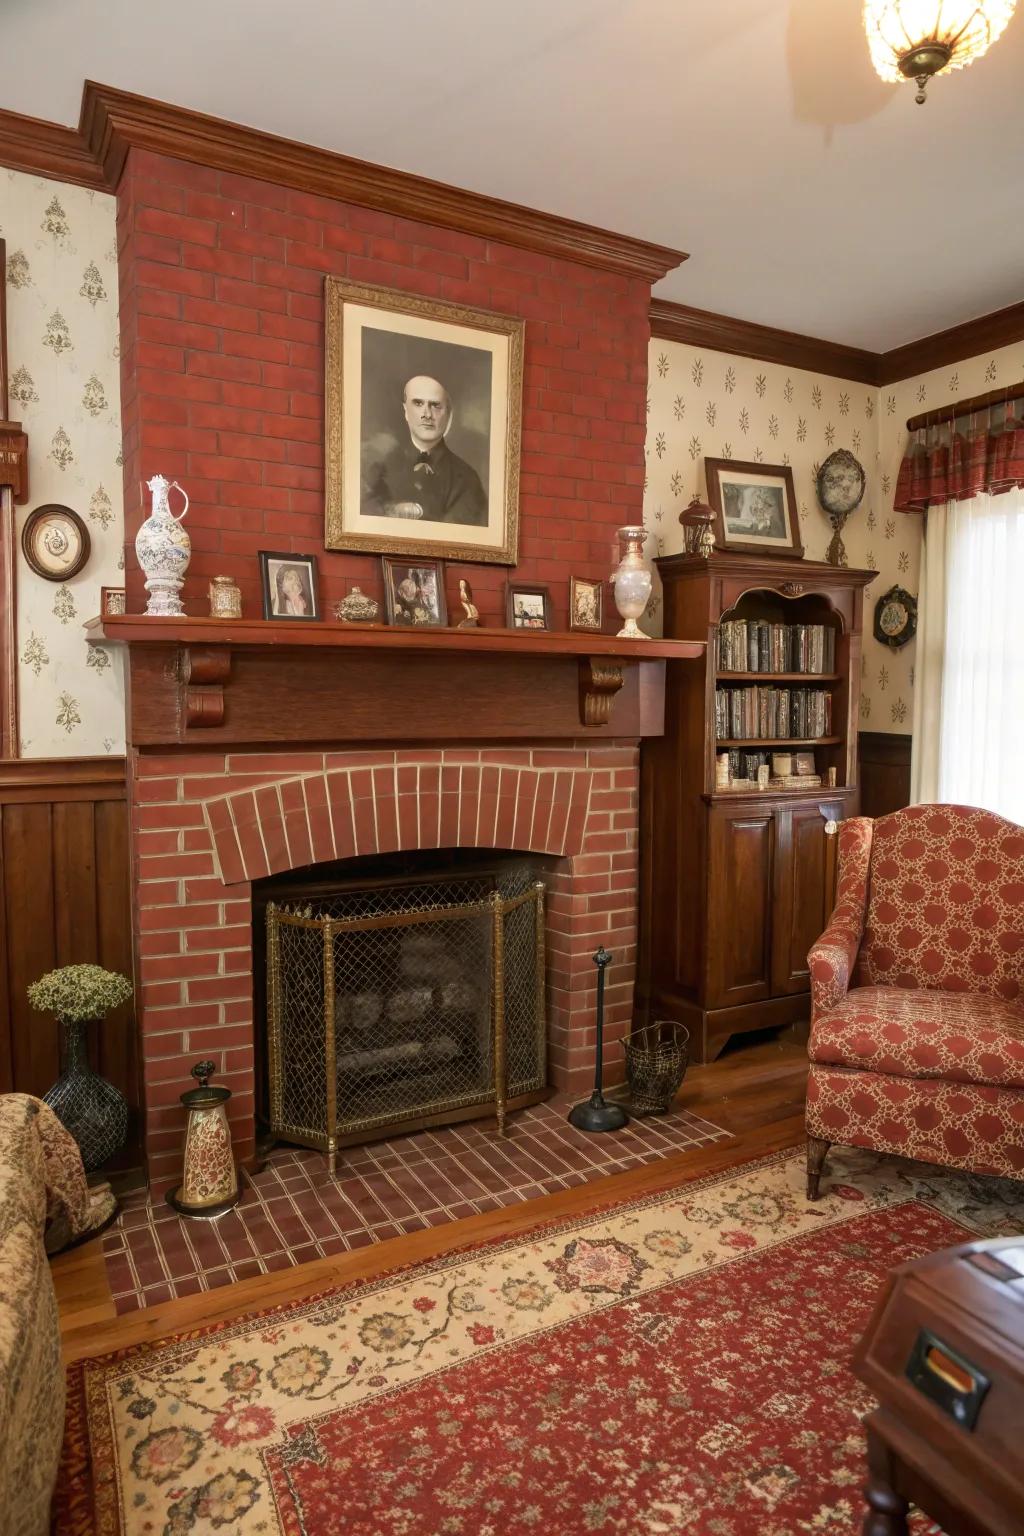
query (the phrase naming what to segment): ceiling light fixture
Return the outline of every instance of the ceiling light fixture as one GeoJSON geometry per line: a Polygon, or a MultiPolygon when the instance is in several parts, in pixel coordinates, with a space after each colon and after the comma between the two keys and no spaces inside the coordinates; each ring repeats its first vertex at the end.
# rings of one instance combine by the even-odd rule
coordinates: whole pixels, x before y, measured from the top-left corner
{"type": "Polygon", "coordinates": [[[917,80],[916,103],[923,103],[929,78],[962,67],[983,56],[1004,31],[1013,14],[1017,0],[864,0],[863,17],[872,61],[879,76],[885,81],[917,80]]]}

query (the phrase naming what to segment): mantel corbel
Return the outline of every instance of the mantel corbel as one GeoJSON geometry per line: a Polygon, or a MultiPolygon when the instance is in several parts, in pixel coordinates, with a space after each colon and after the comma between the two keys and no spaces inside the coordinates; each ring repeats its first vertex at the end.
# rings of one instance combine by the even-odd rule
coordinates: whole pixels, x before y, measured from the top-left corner
{"type": "Polygon", "coordinates": [[[609,723],[613,700],[624,684],[624,662],[612,658],[599,656],[587,656],[579,659],[579,706],[581,723],[586,726],[603,726],[609,723]]]}
{"type": "Polygon", "coordinates": [[[186,730],[218,728],[225,722],[224,686],[230,677],[231,667],[231,649],[227,646],[203,645],[188,645],[181,649],[181,678],[184,689],[184,717],[186,730]]]}

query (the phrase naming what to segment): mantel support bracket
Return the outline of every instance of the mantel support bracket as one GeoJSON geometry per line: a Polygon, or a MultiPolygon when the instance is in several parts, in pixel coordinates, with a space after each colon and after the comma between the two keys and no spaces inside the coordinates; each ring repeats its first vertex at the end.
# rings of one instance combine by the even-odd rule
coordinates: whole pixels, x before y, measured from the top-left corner
{"type": "Polygon", "coordinates": [[[228,646],[187,646],[182,649],[181,676],[184,687],[184,722],[186,731],[221,727],[225,720],[224,684],[229,680],[231,668],[231,652],[228,646]]]}
{"type": "Polygon", "coordinates": [[[604,726],[609,722],[613,700],[622,687],[624,680],[624,663],[620,660],[593,656],[579,658],[579,706],[581,722],[586,726],[604,726]]]}

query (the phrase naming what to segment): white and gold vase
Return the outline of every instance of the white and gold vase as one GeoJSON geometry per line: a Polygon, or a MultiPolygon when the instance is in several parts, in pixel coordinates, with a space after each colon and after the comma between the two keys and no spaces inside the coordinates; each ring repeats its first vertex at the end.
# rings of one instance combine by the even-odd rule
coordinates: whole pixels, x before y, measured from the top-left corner
{"type": "Polygon", "coordinates": [[[623,638],[648,639],[636,622],[645,610],[651,595],[653,578],[649,563],[643,552],[647,529],[641,526],[628,526],[619,529],[620,559],[612,579],[616,606],[621,617],[626,621],[618,636],[623,638]]]}

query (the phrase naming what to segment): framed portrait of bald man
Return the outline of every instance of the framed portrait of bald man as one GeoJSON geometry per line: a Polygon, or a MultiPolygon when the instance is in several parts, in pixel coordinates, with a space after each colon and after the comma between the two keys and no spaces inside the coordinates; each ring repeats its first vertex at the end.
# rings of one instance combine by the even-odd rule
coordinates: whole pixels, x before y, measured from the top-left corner
{"type": "Polygon", "coordinates": [[[325,426],[326,451],[325,541],[327,548],[515,565],[518,557],[518,505],[524,324],[516,318],[329,277],[325,278],[326,330],[325,426]]]}

